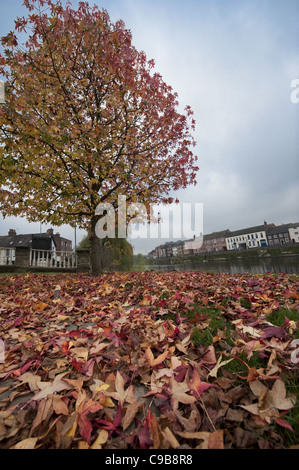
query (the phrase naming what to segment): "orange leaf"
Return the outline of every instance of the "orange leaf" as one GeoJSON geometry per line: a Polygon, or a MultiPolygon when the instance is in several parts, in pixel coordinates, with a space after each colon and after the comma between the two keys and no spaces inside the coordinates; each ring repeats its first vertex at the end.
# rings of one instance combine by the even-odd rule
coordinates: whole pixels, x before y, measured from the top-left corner
{"type": "Polygon", "coordinates": [[[151,366],[153,367],[162,363],[168,355],[168,350],[161,354],[156,358],[154,358],[154,356],[150,348],[148,347],[145,353],[146,358],[149,360],[151,366]]]}
{"type": "Polygon", "coordinates": [[[189,379],[185,379],[190,389],[191,390],[192,390],[195,397],[198,398],[200,397],[202,393],[206,391],[209,387],[215,387],[215,385],[205,382],[201,381],[198,371],[195,368],[194,370],[191,382],[189,379]]]}
{"type": "Polygon", "coordinates": [[[222,430],[217,430],[210,435],[209,437],[208,448],[211,449],[224,449],[223,434],[223,430],[221,429],[222,430]]]}
{"type": "Polygon", "coordinates": [[[49,306],[45,303],[43,302],[39,302],[33,307],[33,311],[41,311],[41,312],[47,307],[49,306]]]}

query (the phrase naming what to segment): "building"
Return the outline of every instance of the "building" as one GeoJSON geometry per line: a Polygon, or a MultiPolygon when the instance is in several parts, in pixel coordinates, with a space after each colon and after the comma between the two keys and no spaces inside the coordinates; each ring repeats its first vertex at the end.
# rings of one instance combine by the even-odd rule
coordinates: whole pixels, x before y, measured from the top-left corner
{"type": "Polygon", "coordinates": [[[204,253],[212,253],[223,252],[227,250],[243,250],[255,248],[260,248],[270,246],[292,244],[299,243],[299,223],[283,224],[277,227],[274,223],[268,224],[265,220],[263,225],[256,226],[238,230],[232,232],[228,229],[204,235],[200,234],[199,238],[194,236],[191,240],[171,242],[166,243],[157,247],[147,255],[151,259],[193,255],[204,253]]]}
{"type": "Polygon", "coordinates": [[[268,224],[266,222],[262,225],[247,228],[231,232],[230,232],[226,238],[226,242],[227,250],[241,250],[255,248],[265,247],[268,245],[267,238],[267,234],[270,229],[271,228],[276,226],[273,224],[268,224]]]}
{"type": "Polygon", "coordinates": [[[61,237],[59,233],[53,235],[53,229],[49,229],[46,233],[28,234],[17,234],[15,230],[10,229],[7,236],[0,236],[0,264],[8,264],[8,261],[14,263],[15,257],[15,249],[18,247],[24,247],[42,251],[61,252],[72,251],[72,241],[61,237]]]}
{"type": "Polygon", "coordinates": [[[200,247],[200,252],[207,253],[226,251],[227,250],[226,239],[226,238],[230,232],[229,229],[227,229],[222,231],[210,233],[203,236],[203,241],[201,249],[200,247]]]}
{"type": "Polygon", "coordinates": [[[189,240],[187,240],[184,242],[184,246],[183,251],[185,255],[199,253],[200,250],[202,246],[203,241],[203,237],[202,232],[199,237],[194,236],[194,238],[189,240]]]}
{"type": "Polygon", "coordinates": [[[173,254],[174,258],[176,256],[178,257],[183,255],[184,253],[184,242],[182,241],[176,241],[178,242],[174,242],[173,247],[173,254]]]}
{"type": "Polygon", "coordinates": [[[289,229],[288,227],[290,237],[290,241],[292,244],[299,243],[299,223],[292,223],[294,224],[289,224],[289,229]]]}
{"type": "Polygon", "coordinates": [[[267,237],[269,246],[287,245],[291,243],[299,243],[299,223],[291,223],[289,224],[282,224],[278,226],[272,227],[268,230],[267,237]]]}
{"type": "Polygon", "coordinates": [[[52,235],[54,241],[56,246],[56,250],[58,251],[62,251],[66,252],[68,251],[72,251],[72,241],[63,237],[62,238],[58,232],[55,234],[53,233],[53,229],[49,229],[48,228],[47,233],[52,235]]]}

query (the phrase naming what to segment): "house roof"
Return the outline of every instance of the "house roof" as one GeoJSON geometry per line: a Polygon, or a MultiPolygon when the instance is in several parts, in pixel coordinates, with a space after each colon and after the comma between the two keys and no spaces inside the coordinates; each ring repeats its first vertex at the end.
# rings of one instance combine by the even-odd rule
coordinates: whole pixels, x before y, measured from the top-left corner
{"type": "Polygon", "coordinates": [[[268,231],[268,235],[272,235],[282,233],[288,233],[288,229],[294,227],[298,227],[299,225],[299,224],[290,223],[288,224],[282,224],[274,227],[270,227],[268,231]]]}
{"type": "MultiPolygon", "coordinates": [[[[251,227],[250,227],[231,232],[227,234],[227,238],[235,237],[236,236],[248,234],[250,233],[261,232],[266,230],[266,228],[265,224],[257,226],[251,227]]],[[[274,224],[268,224],[267,227],[268,227],[267,230],[270,230],[270,227],[274,226],[274,224]]]]}
{"type": "Polygon", "coordinates": [[[19,246],[24,246],[28,247],[32,246],[32,243],[33,239],[46,239],[53,238],[52,236],[47,233],[40,233],[36,234],[22,234],[10,236],[0,236],[0,247],[7,248],[11,247],[12,248],[19,246]]]}
{"type": "Polygon", "coordinates": [[[228,229],[220,231],[216,232],[213,232],[209,234],[204,235],[203,238],[205,240],[221,238],[225,237],[230,236],[230,230],[228,229]]]}

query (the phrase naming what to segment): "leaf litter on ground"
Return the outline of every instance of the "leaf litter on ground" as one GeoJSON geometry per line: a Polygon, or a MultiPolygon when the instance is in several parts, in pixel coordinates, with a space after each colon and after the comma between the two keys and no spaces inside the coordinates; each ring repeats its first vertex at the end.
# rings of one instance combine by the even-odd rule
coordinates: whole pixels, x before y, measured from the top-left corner
{"type": "Polygon", "coordinates": [[[298,430],[298,363],[296,351],[299,321],[298,276],[283,274],[256,275],[197,272],[148,272],[138,273],[106,273],[97,277],[86,274],[35,274],[2,276],[0,288],[0,329],[5,361],[0,364],[0,448],[65,448],[130,449],[275,448],[295,447],[298,430]],[[282,312],[284,321],[275,324],[275,315],[282,312]]]}

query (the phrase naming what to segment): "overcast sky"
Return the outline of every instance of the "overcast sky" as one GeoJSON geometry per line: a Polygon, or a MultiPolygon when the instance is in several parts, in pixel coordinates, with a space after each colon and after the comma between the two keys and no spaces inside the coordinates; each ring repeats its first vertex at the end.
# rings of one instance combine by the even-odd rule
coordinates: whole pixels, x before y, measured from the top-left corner
{"type": "MultiPolygon", "coordinates": [[[[196,123],[195,139],[199,170],[197,184],[177,193],[179,201],[201,203],[203,208],[203,233],[209,233],[226,229],[235,230],[261,224],[265,221],[277,224],[299,221],[299,102],[291,101],[291,92],[298,99],[299,95],[291,85],[292,81],[299,78],[299,0],[171,0],[94,0],[90,2],[107,9],[112,21],[122,19],[133,34],[133,43],[138,50],[143,50],[149,59],[155,59],[156,69],[177,94],[182,109],[189,104],[194,111],[196,123]]],[[[16,16],[21,16],[26,9],[21,6],[23,0],[0,0],[1,9],[0,22],[0,37],[12,29],[16,16]]],[[[0,219],[0,235],[6,234],[10,228],[15,228],[18,233],[40,232],[40,224],[28,224],[25,219],[17,218],[0,219]]],[[[135,252],[146,253],[160,243],[158,239],[146,240],[134,240],[135,252]]],[[[74,240],[74,229],[63,226],[57,228],[61,235],[74,240]]],[[[77,243],[85,233],[77,230],[77,243]]],[[[73,0],[73,7],[79,3],[73,0]]],[[[43,225],[42,230],[50,228],[43,225]]]]}

